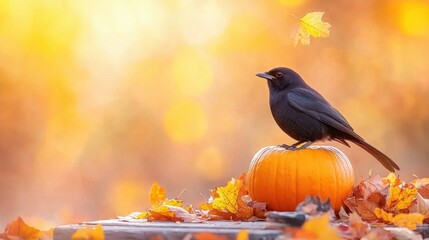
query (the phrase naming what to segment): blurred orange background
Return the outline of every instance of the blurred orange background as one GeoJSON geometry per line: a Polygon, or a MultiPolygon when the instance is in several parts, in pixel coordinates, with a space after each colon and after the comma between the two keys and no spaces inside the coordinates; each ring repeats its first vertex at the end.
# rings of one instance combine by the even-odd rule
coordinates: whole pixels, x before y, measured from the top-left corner
{"type": "MultiPolygon", "coordinates": [[[[194,205],[204,200],[200,194],[209,195],[209,190],[246,171],[253,154],[263,146],[294,142],[279,129],[272,118],[268,105],[267,83],[254,74],[278,66],[288,66],[299,72],[308,83],[324,95],[349,121],[358,133],[401,165],[401,177],[408,181],[414,176],[429,177],[429,147],[426,139],[429,135],[429,60],[429,5],[427,1],[380,0],[364,1],[336,1],[328,3],[305,0],[248,1],[72,1],[41,0],[37,1],[1,0],[0,8],[0,227],[19,216],[39,228],[82,221],[110,218],[147,209],[149,186],[156,180],[166,187],[168,196],[172,198],[187,189],[181,197],[194,205]],[[332,25],[329,39],[313,39],[310,46],[294,46],[288,34],[296,20],[290,14],[301,16],[313,11],[326,11],[323,19],[332,25]]],[[[387,175],[387,171],[368,154],[353,144],[352,149],[330,142],[345,152],[353,163],[357,176],[367,176],[371,168],[373,174],[387,175]]]]}

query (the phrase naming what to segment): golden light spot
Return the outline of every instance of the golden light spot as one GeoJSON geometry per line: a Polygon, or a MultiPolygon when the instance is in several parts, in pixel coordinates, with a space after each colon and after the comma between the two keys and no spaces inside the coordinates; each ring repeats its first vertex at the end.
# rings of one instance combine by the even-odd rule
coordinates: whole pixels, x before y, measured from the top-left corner
{"type": "Polygon", "coordinates": [[[429,6],[427,3],[418,1],[405,1],[401,3],[399,11],[399,19],[398,19],[401,30],[405,33],[410,35],[417,36],[423,35],[429,33],[428,24],[429,26],[429,6]]]}
{"type": "Polygon", "coordinates": [[[213,81],[213,71],[207,59],[200,54],[194,51],[190,50],[183,50],[177,54],[173,64],[173,76],[174,82],[180,92],[181,93],[188,96],[198,96],[206,92],[209,87],[213,81]]]}
{"type": "Polygon", "coordinates": [[[210,0],[203,1],[180,1],[180,29],[183,37],[189,44],[202,44],[220,35],[225,30],[228,20],[228,11],[225,11],[225,8],[220,1],[210,0]]]}
{"type": "Polygon", "coordinates": [[[111,204],[116,215],[126,215],[141,208],[144,205],[148,204],[148,194],[149,188],[140,182],[135,180],[131,180],[127,179],[128,180],[123,180],[116,182],[112,189],[111,188],[110,199],[111,204]]]}
{"type": "Polygon", "coordinates": [[[207,127],[207,123],[205,114],[201,106],[196,102],[189,100],[180,100],[173,103],[170,107],[165,113],[164,118],[164,128],[166,132],[172,140],[179,142],[188,142],[199,139],[206,133],[207,127]]]}
{"type": "Polygon", "coordinates": [[[304,0],[278,0],[278,1],[280,4],[288,7],[292,7],[300,5],[304,3],[306,1],[304,0]]]}
{"type": "Polygon", "coordinates": [[[225,159],[222,154],[218,147],[210,146],[201,151],[196,158],[194,166],[198,174],[205,179],[210,180],[214,180],[222,178],[225,174],[225,170],[226,164],[225,159]]]}

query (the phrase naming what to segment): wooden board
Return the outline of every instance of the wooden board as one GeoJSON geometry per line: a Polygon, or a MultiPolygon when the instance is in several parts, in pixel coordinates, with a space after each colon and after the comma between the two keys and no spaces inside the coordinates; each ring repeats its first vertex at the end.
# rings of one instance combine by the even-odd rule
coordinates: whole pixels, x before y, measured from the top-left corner
{"type": "Polygon", "coordinates": [[[163,222],[142,222],[140,221],[126,222],[119,220],[103,220],[99,221],[89,222],[84,223],[60,226],[54,229],[54,240],[69,240],[73,233],[78,229],[90,226],[93,227],[98,224],[102,224],[106,240],[121,239],[155,239],[157,240],[164,239],[168,240],[173,239],[194,239],[193,234],[200,233],[210,233],[225,236],[225,239],[235,239],[237,234],[244,229],[248,230],[249,235],[249,239],[254,240],[274,240],[277,236],[281,234],[285,225],[282,224],[270,223],[264,221],[256,222],[242,222],[220,221],[210,221],[199,223],[185,223],[163,222]]]}

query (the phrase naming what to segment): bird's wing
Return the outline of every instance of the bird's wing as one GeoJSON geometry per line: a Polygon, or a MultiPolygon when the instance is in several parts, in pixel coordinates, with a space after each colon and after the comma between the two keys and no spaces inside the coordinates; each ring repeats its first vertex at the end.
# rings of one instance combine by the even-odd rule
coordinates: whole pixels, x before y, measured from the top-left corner
{"type": "Polygon", "coordinates": [[[315,91],[302,88],[296,88],[291,91],[287,94],[287,98],[289,102],[292,106],[298,110],[303,112],[314,118],[319,120],[324,123],[336,129],[352,136],[358,139],[362,138],[354,132],[353,129],[344,117],[323,98],[320,94],[315,91]]]}

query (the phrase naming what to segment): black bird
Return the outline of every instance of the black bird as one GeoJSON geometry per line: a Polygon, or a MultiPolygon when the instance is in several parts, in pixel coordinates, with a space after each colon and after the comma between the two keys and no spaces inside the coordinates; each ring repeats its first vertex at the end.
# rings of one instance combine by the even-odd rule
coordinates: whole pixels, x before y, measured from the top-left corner
{"type": "Polygon", "coordinates": [[[279,67],[266,72],[256,74],[256,76],[267,79],[269,90],[269,101],[272,114],[279,127],[287,134],[299,142],[290,146],[282,145],[292,149],[302,144],[301,148],[304,148],[319,140],[334,140],[350,147],[346,140],[356,144],[365,150],[378,160],[385,168],[392,172],[399,169],[398,165],[387,156],[369,144],[361,137],[355,133],[353,129],[344,117],[333,107],[315,90],[305,83],[299,74],[289,68],[279,67]]]}

